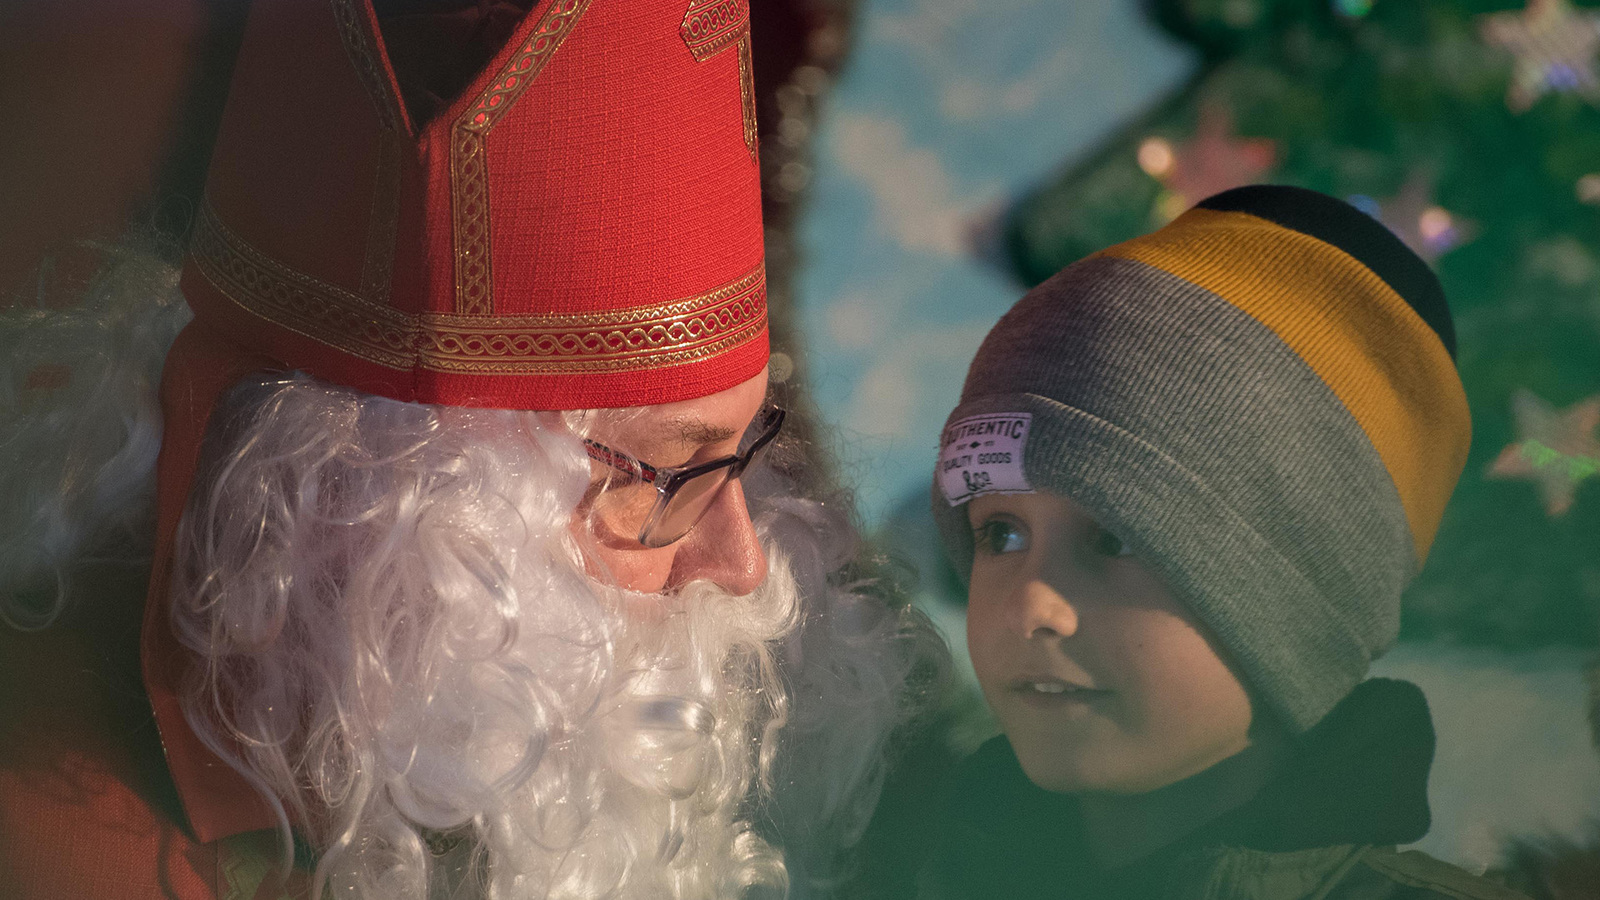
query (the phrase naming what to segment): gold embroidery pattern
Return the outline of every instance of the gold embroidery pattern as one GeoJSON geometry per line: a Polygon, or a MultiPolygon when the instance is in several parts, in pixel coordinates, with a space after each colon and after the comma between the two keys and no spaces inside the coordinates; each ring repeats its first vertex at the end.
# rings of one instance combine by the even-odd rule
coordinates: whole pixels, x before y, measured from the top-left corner
{"type": "Polygon", "coordinates": [[[648,369],[715,356],[759,336],[767,322],[764,268],[759,265],[737,280],[707,293],[675,301],[600,313],[494,317],[440,313],[410,316],[294,270],[258,251],[220,221],[209,204],[204,204],[198,221],[191,250],[200,271],[230,301],[271,323],[371,363],[402,371],[417,367],[433,371],[478,374],[558,374],[648,369]]]}
{"type": "Polygon", "coordinates": [[[691,0],[680,28],[680,35],[697,61],[704,62],[730,46],[737,45],[744,138],[753,163],[758,161],[758,144],[749,17],[747,0],[691,0]]]}
{"type": "Polygon", "coordinates": [[[751,57],[751,38],[748,29],[738,43],[738,52],[744,132],[744,139],[753,163],[758,163],[758,140],[755,101],[755,90],[753,80],[753,63],[751,57]]]}
{"type": "Polygon", "coordinates": [[[341,40],[355,70],[372,99],[382,127],[397,134],[402,131],[403,114],[378,61],[377,48],[355,0],[331,0],[332,9],[338,25],[341,40]]]}
{"type": "Polygon", "coordinates": [[[480,96],[477,103],[465,113],[457,126],[488,132],[516,101],[556,51],[589,5],[590,0],[555,0],[517,54],[502,69],[497,79],[480,96]]]}
{"type": "Polygon", "coordinates": [[[680,34],[697,61],[705,61],[732,43],[747,37],[749,29],[747,0],[692,0],[680,28],[680,34]]]}
{"type": "Polygon", "coordinates": [[[588,7],[590,0],[553,0],[525,43],[473,105],[454,124],[451,146],[451,167],[456,284],[456,311],[461,314],[492,315],[494,310],[490,235],[490,210],[485,139],[492,128],[531,84],[588,7]]]}
{"type": "Polygon", "coordinates": [[[478,132],[457,128],[453,137],[451,165],[456,287],[456,309],[458,313],[487,315],[493,312],[491,253],[486,149],[483,135],[478,132]]]}
{"type": "Polygon", "coordinates": [[[368,236],[361,289],[361,296],[378,303],[387,303],[392,279],[400,189],[401,143],[404,115],[381,67],[377,43],[355,0],[330,0],[342,43],[354,69],[373,102],[382,131],[379,137],[379,159],[374,178],[372,206],[369,216],[368,236]]]}
{"type": "Polygon", "coordinates": [[[764,271],[759,267],[731,284],[687,301],[586,316],[501,317],[431,316],[421,352],[426,367],[442,371],[491,371],[502,374],[542,374],[617,371],[668,365],[716,355],[758,336],[767,323],[764,271]]]}
{"type": "Polygon", "coordinates": [[[219,220],[209,202],[202,206],[190,248],[201,272],[224,296],[253,313],[281,327],[370,362],[399,370],[411,369],[415,358],[409,316],[383,304],[373,303],[353,293],[301,273],[269,257],[248,244],[219,220]]]}

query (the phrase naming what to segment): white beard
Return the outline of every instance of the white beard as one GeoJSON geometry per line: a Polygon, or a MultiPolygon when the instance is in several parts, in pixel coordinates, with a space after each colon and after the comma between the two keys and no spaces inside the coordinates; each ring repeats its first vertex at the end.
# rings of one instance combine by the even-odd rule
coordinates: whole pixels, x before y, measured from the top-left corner
{"type": "MultiPolygon", "coordinates": [[[[588,481],[588,462],[576,437],[552,414],[432,408],[377,399],[296,376],[226,399],[179,534],[173,593],[175,627],[204,663],[185,693],[186,711],[199,736],[272,797],[322,854],[316,881],[343,896],[420,899],[462,873],[432,864],[424,839],[434,831],[468,835],[470,877],[489,898],[732,897],[762,886],[782,894],[788,880],[782,855],[755,831],[757,817],[805,818],[798,842],[816,844],[828,828],[857,835],[877,794],[879,759],[922,634],[877,599],[826,584],[853,548],[847,524],[769,470],[745,476],[771,568],[765,584],[744,598],[698,582],[671,596],[629,594],[589,579],[566,526],[588,481]],[[794,711],[795,734],[812,759],[780,762],[777,733],[791,720],[790,688],[798,683],[815,698],[794,711]],[[809,639],[796,632],[803,582],[814,613],[809,639]],[[775,763],[794,800],[773,797],[775,763]],[[816,658],[781,672],[785,636],[789,655],[816,658]]],[[[824,853],[808,866],[826,876],[824,853]]]]}

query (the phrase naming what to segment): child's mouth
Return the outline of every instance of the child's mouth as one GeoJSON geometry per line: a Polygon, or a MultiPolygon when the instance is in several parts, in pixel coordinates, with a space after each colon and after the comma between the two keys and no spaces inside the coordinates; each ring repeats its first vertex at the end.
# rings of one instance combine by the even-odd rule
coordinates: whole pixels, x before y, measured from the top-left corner
{"type": "Polygon", "coordinates": [[[1109,695],[1109,691],[1050,676],[1038,677],[1029,676],[1013,681],[1010,690],[1031,704],[1053,707],[1077,703],[1087,703],[1109,695]]]}

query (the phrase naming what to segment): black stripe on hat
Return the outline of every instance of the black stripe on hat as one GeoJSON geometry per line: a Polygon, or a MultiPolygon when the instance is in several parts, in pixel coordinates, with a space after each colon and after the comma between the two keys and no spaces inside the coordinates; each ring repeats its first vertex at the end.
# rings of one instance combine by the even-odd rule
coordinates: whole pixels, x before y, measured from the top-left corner
{"type": "Polygon", "coordinates": [[[1428,265],[1377,219],[1340,200],[1309,189],[1280,185],[1252,185],[1221,192],[1197,204],[1202,209],[1247,213],[1321,240],[1346,252],[1374,272],[1408,303],[1435,332],[1454,361],[1457,352],[1452,316],[1440,282],[1428,265]]]}

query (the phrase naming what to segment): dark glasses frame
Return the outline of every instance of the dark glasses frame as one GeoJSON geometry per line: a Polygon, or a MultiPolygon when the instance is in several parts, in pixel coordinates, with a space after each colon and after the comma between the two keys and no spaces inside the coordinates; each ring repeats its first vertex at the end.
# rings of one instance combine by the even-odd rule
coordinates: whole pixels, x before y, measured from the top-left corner
{"type": "Polygon", "coordinates": [[[776,438],[786,415],[786,410],[772,405],[760,414],[758,435],[744,451],[694,466],[676,467],[655,467],[632,456],[590,439],[582,440],[586,450],[591,459],[626,473],[635,480],[654,486],[659,495],[640,529],[637,542],[651,549],[666,546],[686,536],[715,501],[708,503],[705,510],[679,534],[655,541],[654,529],[665,519],[665,513],[680,490],[693,480],[725,468],[730,469],[724,482],[715,489],[719,492],[739,477],[754,457],[776,438]]]}

